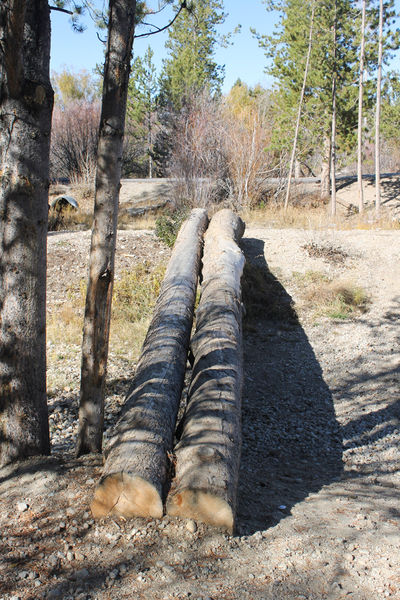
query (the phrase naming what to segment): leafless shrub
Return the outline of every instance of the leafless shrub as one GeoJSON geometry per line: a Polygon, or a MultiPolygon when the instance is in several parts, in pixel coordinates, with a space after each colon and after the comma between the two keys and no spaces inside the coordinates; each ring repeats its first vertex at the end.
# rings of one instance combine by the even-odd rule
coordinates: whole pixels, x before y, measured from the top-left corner
{"type": "Polygon", "coordinates": [[[224,109],[225,125],[224,129],[225,137],[225,150],[229,175],[228,183],[229,189],[229,196],[233,199],[233,203],[239,208],[249,208],[259,204],[266,192],[265,179],[273,174],[272,163],[272,154],[265,152],[270,140],[270,126],[266,123],[265,112],[262,107],[255,107],[239,114],[233,112],[225,104],[224,109]]]}
{"type": "Polygon", "coordinates": [[[205,207],[214,202],[219,202],[223,189],[223,182],[226,175],[226,161],[224,145],[223,126],[218,103],[211,98],[206,91],[196,96],[192,95],[188,102],[178,115],[173,120],[171,139],[171,147],[168,165],[168,175],[176,181],[173,190],[173,199],[175,204],[205,207]]]}
{"type": "Polygon", "coordinates": [[[96,156],[100,109],[99,103],[78,100],[74,100],[61,107],[57,106],[53,114],[51,148],[51,173],[53,178],[66,178],[73,182],[82,181],[86,183],[93,181],[96,163],[96,156]]]}

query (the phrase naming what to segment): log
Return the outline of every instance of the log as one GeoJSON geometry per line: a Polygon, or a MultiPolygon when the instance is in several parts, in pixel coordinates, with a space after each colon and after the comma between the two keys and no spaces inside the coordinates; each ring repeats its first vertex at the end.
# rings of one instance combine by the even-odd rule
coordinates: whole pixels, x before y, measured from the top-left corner
{"type": "Polygon", "coordinates": [[[169,465],[168,454],[172,449],[176,420],[182,391],[192,324],[203,237],[208,221],[207,212],[201,209],[195,209],[181,228],[163,281],[150,326],[141,353],[131,388],[107,449],[104,470],[91,506],[94,517],[102,517],[112,513],[128,517],[136,516],[161,518],[163,514],[163,491],[166,483],[169,465]]]}
{"type": "Polygon", "coordinates": [[[241,434],[241,395],[243,375],[241,315],[241,277],[245,261],[244,256],[237,244],[244,232],[244,223],[231,210],[222,210],[214,215],[205,236],[202,291],[196,318],[196,329],[191,345],[194,362],[181,438],[175,449],[176,474],[167,501],[167,513],[172,516],[190,518],[232,531],[234,527],[237,483],[240,458],[241,434]]]}

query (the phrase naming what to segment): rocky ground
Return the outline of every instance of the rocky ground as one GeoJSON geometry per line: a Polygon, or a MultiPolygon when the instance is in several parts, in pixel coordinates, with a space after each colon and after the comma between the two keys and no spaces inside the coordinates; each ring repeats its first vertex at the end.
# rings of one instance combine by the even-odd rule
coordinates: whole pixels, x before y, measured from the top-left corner
{"type": "MultiPolygon", "coordinates": [[[[399,380],[400,238],[399,231],[337,231],[323,232],[250,228],[242,244],[247,258],[268,277],[276,306],[272,315],[268,305],[272,296],[259,300],[257,312],[247,315],[244,331],[245,381],[243,399],[243,442],[237,513],[237,531],[233,537],[193,521],[132,519],[127,521],[111,518],[96,523],[91,517],[88,506],[101,471],[101,457],[93,456],[75,459],[73,455],[80,367],[76,364],[70,386],[55,391],[49,401],[54,455],[3,468],[0,472],[0,599],[108,599],[317,600],[351,598],[357,600],[400,599],[400,512],[398,503],[400,482],[399,380]],[[368,311],[349,320],[337,320],[319,316],[305,301],[295,273],[311,271],[364,286],[371,299],[368,311]],[[305,250],[311,246],[326,249],[319,255],[305,250]],[[331,249],[342,251],[339,262],[331,249]]],[[[85,233],[54,233],[49,238],[49,305],[62,302],[71,279],[85,274],[89,236],[85,233]]],[[[123,231],[117,264],[128,266],[142,259],[142,251],[154,260],[169,253],[150,233],[123,231]]],[[[107,401],[107,427],[111,426],[126,391],[134,367],[112,355],[109,369],[114,383],[107,401]]]]}

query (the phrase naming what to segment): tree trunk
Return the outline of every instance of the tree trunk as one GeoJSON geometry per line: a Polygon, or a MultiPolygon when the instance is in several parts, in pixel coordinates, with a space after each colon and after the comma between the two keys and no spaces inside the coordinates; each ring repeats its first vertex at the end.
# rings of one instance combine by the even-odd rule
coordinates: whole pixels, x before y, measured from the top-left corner
{"type": "Polygon", "coordinates": [[[196,331],[192,341],[194,364],[187,409],[184,418],[183,434],[176,448],[176,477],[167,501],[167,511],[171,516],[188,517],[233,531],[234,526],[235,506],[241,442],[241,408],[242,370],[241,291],[240,282],[244,264],[244,257],[237,244],[244,231],[244,223],[229,210],[222,210],[213,217],[205,237],[202,294],[196,317],[196,331]]]}
{"type": "Polygon", "coordinates": [[[77,455],[93,452],[100,452],[102,447],[104,412],[104,387],[107,363],[112,294],[114,275],[114,264],[123,142],[128,85],[135,19],[136,0],[110,0],[107,50],[105,64],[102,105],[97,156],[94,217],[91,242],[88,285],[85,310],[82,350],[81,382],[77,455]]]}
{"type": "Polygon", "coordinates": [[[109,446],[104,471],[92,505],[93,516],[98,517],[113,513],[127,517],[136,516],[162,517],[163,511],[162,498],[168,472],[168,452],[171,452],[176,421],[184,380],[193,315],[203,236],[208,222],[206,211],[195,208],[179,233],[160,292],[150,327],[145,340],[132,386],[109,446]]]}
{"type": "Polygon", "coordinates": [[[321,172],[321,182],[320,197],[324,200],[330,197],[330,177],[331,155],[331,132],[324,137],[323,152],[323,156],[321,172]]]}
{"type": "Polygon", "coordinates": [[[288,206],[290,195],[291,183],[293,167],[295,159],[297,144],[300,121],[307,79],[309,68],[311,54],[315,9],[315,3],[313,0],[312,6],[312,10],[310,22],[308,48],[305,68],[302,88],[299,101],[296,123],[291,156],[289,167],[288,178],[284,207],[285,212],[288,206]]]}
{"type": "Polygon", "coordinates": [[[45,321],[46,299],[46,253],[49,175],[49,148],[53,93],[49,77],[50,39],[50,18],[47,0],[11,0],[0,4],[0,146],[1,150],[0,217],[0,417],[0,466],[31,455],[50,453],[46,390],[46,342],[45,321]]]}
{"type": "Polygon", "coordinates": [[[380,182],[380,123],[381,101],[381,89],[382,67],[383,41],[383,0],[380,0],[379,5],[379,10],[378,57],[377,89],[376,100],[376,111],[375,134],[375,174],[376,196],[375,208],[377,217],[379,216],[381,203],[380,182]]]}
{"type": "Polygon", "coordinates": [[[296,158],[294,165],[294,175],[295,179],[299,179],[301,176],[301,164],[299,160],[297,159],[296,158]]]}
{"type": "Polygon", "coordinates": [[[334,7],[333,41],[333,67],[332,90],[332,112],[331,135],[331,215],[336,216],[336,118],[337,114],[336,105],[336,93],[337,71],[337,0],[335,0],[334,7]]]}
{"type": "Polygon", "coordinates": [[[362,0],[362,13],[361,34],[360,57],[359,91],[358,112],[358,139],[357,162],[357,176],[359,200],[359,213],[363,212],[364,206],[364,199],[362,177],[362,130],[363,108],[363,89],[365,50],[365,30],[366,8],[366,0],[362,0]]]}

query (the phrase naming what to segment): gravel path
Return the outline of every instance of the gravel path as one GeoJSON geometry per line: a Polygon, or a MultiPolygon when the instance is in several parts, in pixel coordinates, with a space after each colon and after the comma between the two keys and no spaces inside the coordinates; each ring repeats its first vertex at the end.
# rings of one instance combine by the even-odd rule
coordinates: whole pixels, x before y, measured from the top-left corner
{"type": "MultiPolygon", "coordinates": [[[[50,398],[51,420],[56,453],[52,457],[28,461],[0,470],[0,598],[129,599],[317,600],[349,598],[360,600],[400,599],[400,516],[399,503],[400,471],[399,390],[400,232],[379,231],[312,232],[250,228],[242,242],[247,258],[271,278],[275,298],[279,299],[282,318],[267,319],[262,308],[244,327],[245,377],[243,404],[243,444],[239,491],[237,535],[231,537],[195,522],[181,522],[165,517],[159,522],[140,519],[93,522],[87,508],[101,470],[101,458],[94,456],[75,459],[72,454],[78,391],[77,383],[50,398]],[[372,297],[369,312],[347,321],[315,317],[312,306],[305,304],[293,273],[312,270],[362,285],[372,297]],[[341,249],[347,256],[342,263],[309,256],[303,246],[312,242],[320,247],[341,249]]],[[[133,368],[113,358],[109,368],[116,383],[109,394],[107,424],[112,425],[133,368]]],[[[73,243],[84,269],[86,237],[66,233],[63,241],[73,243]]],[[[137,232],[124,232],[125,247],[133,243],[140,249],[141,237],[137,232]]],[[[164,251],[147,235],[149,255],[164,251]]],[[[55,303],[62,293],[53,290],[49,292],[55,303]]],[[[57,280],[64,272],[76,277],[68,268],[58,270],[57,280]]]]}

